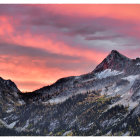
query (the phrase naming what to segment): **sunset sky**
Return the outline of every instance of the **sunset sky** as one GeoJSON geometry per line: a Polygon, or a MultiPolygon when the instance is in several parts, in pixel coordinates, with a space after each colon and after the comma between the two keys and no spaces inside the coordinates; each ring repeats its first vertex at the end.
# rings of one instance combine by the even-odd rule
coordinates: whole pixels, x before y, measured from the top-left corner
{"type": "Polygon", "coordinates": [[[114,49],[131,58],[135,58],[140,56],[140,5],[121,5],[117,4],[113,5],[106,5],[108,4],[100,5],[93,4],[87,5],[69,5],[71,4],[63,5],[36,5],[38,4],[30,5],[4,5],[0,4],[0,76],[5,79],[10,79],[15,82],[18,87],[21,91],[31,91],[53,83],[60,78],[70,76],[79,75],[90,72],[107,56],[110,51],[114,49]]]}

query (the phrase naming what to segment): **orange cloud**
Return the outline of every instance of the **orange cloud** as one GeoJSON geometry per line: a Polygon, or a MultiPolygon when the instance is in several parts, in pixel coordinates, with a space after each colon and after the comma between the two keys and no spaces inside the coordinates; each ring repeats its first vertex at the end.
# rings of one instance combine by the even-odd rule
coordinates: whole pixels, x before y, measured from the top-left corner
{"type": "Polygon", "coordinates": [[[8,35],[13,33],[14,30],[12,25],[10,23],[10,19],[9,18],[4,16],[0,16],[0,35],[7,35],[8,33],[8,35]]]}
{"type": "Polygon", "coordinates": [[[47,9],[48,12],[48,7],[51,12],[59,13],[65,15],[72,16],[76,16],[97,17],[106,17],[115,18],[123,20],[127,19],[130,20],[140,20],[140,17],[138,13],[140,12],[140,5],[138,4],[61,4],[57,5],[53,4],[54,5],[34,5],[41,8],[47,9]]]}
{"type": "Polygon", "coordinates": [[[76,46],[69,46],[63,42],[52,42],[54,41],[50,39],[52,38],[46,38],[46,37],[39,34],[38,35],[34,34],[32,34],[28,31],[25,31],[25,32],[21,34],[16,31],[13,24],[11,24],[7,17],[1,17],[2,22],[1,23],[1,27],[0,32],[2,37],[3,35],[3,41],[4,41],[11,44],[11,43],[17,45],[21,45],[25,47],[30,47],[28,46],[35,48],[41,48],[52,53],[59,54],[61,54],[73,56],[77,56],[84,57],[88,59],[93,60],[93,62],[99,63],[103,58],[105,55],[105,53],[95,51],[91,51],[87,49],[81,48],[80,49],[76,46]],[[97,60],[97,56],[98,54],[98,58],[97,60]]]}
{"type": "Polygon", "coordinates": [[[106,53],[104,53],[96,51],[91,51],[87,49],[81,48],[80,49],[76,46],[69,46],[65,44],[63,43],[65,42],[52,42],[54,41],[50,39],[40,35],[33,35],[28,32],[21,35],[22,34],[15,36],[11,36],[11,43],[17,45],[23,45],[25,47],[30,47],[28,46],[35,48],[41,48],[52,53],[59,54],[67,55],[72,56],[77,56],[84,57],[88,59],[93,61],[94,62],[98,63],[102,60],[106,53]],[[98,55],[98,60],[97,58],[98,55]]]}
{"type": "MultiPolygon", "coordinates": [[[[44,67],[45,63],[41,58],[41,60],[37,60],[33,59],[35,58],[22,56],[17,58],[18,57],[10,56],[5,56],[1,55],[1,57],[0,61],[1,67],[0,71],[3,78],[8,79],[12,79],[18,86],[20,90],[27,91],[35,90],[36,89],[46,85],[46,84],[50,84],[55,82],[58,79],[62,77],[70,76],[75,75],[82,74],[80,70],[74,71],[70,70],[66,73],[60,69],[55,67],[53,68],[48,67],[44,67]],[[26,82],[29,83],[33,83],[32,85],[22,84],[26,82]],[[34,65],[34,62],[38,62],[39,66],[34,65]],[[39,83],[34,86],[33,81],[39,83]]],[[[39,35],[32,35],[31,33],[27,32],[23,34],[17,34],[16,29],[15,31],[14,25],[10,24],[8,18],[4,17],[2,18],[1,27],[1,32],[0,32],[4,39],[3,41],[16,45],[21,45],[25,47],[41,48],[52,53],[58,54],[62,54],[66,55],[75,56],[85,57],[86,59],[93,60],[93,63],[98,62],[102,59],[104,54],[95,52],[92,52],[86,49],[79,49],[76,47],[72,47],[67,45],[62,42],[60,42],[54,43],[52,39],[47,39],[43,36],[39,35]],[[97,53],[99,57],[99,59],[97,59],[97,58],[97,53]]],[[[63,63],[64,59],[61,63],[63,63]]],[[[52,61],[53,63],[53,60],[49,60],[52,61]]]]}
{"type": "MultiPolygon", "coordinates": [[[[10,78],[11,79],[16,83],[20,90],[25,91],[31,91],[41,87],[44,86],[48,85],[55,82],[58,79],[62,77],[72,76],[73,75],[77,75],[81,73],[81,71],[82,70],[78,69],[74,71],[70,70],[64,71],[59,68],[55,67],[47,67],[45,64],[45,60],[37,60],[33,58],[20,56],[18,58],[13,56],[5,56],[1,55],[0,59],[0,63],[1,67],[0,68],[0,72],[3,78],[8,79],[10,78]],[[29,85],[27,84],[30,83],[29,85]],[[32,82],[32,86],[31,84],[32,82]]],[[[51,60],[52,62],[54,61],[52,60],[51,60]]]]}

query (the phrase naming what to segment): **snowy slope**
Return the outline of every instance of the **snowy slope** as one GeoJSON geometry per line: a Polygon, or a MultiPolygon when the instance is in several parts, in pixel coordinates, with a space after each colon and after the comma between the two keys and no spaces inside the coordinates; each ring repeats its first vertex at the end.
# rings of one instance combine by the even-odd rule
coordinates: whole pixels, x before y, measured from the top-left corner
{"type": "Polygon", "coordinates": [[[96,74],[96,77],[99,79],[108,78],[106,77],[115,76],[121,74],[123,74],[123,72],[120,72],[116,70],[107,69],[103,71],[96,74]]]}

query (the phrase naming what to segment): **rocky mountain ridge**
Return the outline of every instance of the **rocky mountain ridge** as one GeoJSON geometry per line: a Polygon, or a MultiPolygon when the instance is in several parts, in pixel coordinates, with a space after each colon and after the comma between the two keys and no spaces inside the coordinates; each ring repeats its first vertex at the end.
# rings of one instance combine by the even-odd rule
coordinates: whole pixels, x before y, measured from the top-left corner
{"type": "Polygon", "coordinates": [[[82,75],[78,76],[73,76],[60,79],[53,84],[49,86],[44,87],[33,92],[27,93],[22,93],[18,90],[16,86],[12,81],[8,81],[1,78],[0,81],[0,108],[1,112],[0,117],[0,135],[69,135],[115,135],[140,135],[140,66],[140,59],[130,59],[121,54],[114,49],[93,71],[87,74],[82,75]]]}

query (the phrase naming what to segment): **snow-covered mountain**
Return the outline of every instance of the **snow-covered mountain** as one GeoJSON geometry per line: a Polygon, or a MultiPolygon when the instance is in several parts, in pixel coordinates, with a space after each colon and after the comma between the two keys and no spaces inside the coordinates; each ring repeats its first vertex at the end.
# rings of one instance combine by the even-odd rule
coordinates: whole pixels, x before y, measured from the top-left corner
{"type": "Polygon", "coordinates": [[[113,50],[93,71],[87,74],[76,76],[68,77],[60,79],[50,86],[47,86],[30,93],[22,93],[18,90],[16,86],[12,81],[0,79],[0,108],[1,112],[0,117],[0,135],[140,135],[140,58],[130,59],[115,50],[113,50]]]}

